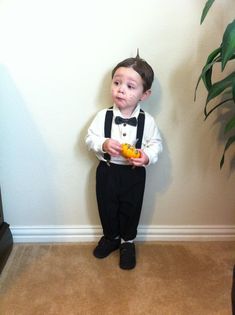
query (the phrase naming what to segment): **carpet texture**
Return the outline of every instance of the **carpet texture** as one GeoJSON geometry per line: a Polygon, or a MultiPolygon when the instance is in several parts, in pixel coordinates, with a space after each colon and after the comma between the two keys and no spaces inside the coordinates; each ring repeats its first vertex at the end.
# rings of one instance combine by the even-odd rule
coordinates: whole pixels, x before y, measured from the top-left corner
{"type": "Polygon", "coordinates": [[[15,244],[7,263],[0,277],[0,315],[7,315],[117,315],[179,315],[232,315],[231,300],[232,277],[235,260],[235,242],[182,242],[178,243],[160,242],[136,243],[137,255],[137,265],[135,269],[128,271],[119,269],[119,251],[114,252],[107,258],[100,260],[93,257],[92,251],[95,244],[91,243],[87,244],[15,244]]]}

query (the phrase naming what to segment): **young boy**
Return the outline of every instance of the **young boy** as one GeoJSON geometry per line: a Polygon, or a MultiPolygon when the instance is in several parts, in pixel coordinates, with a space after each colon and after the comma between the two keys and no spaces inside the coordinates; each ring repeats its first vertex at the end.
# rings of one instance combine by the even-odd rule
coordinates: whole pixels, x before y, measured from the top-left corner
{"type": "Polygon", "coordinates": [[[153,117],[140,109],[139,102],[147,99],[151,93],[150,89],[154,78],[154,73],[150,65],[138,55],[134,58],[129,58],[117,64],[112,73],[111,93],[113,102],[113,107],[99,111],[89,127],[86,139],[86,143],[89,149],[93,150],[100,161],[96,173],[96,191],[99,214],[103,230],[103,235],[93,253],[96,258],[103,258],[108,256],[112,252],[120,248],[120,259],[119,266],[123,269],[131,269],[135,267],[136,261],[134,240],[137,234],[137,229],[140,217],[144,193],[146,173],[145,167],[150,164],[155,163],[158,159],[158,155],[162,150],[162,146],[160,134],[153,117]],[[122,156],[121,146],[124,142],[136,146],[140,152],[140,157],[136,158],[126,158],[122,156]]]}

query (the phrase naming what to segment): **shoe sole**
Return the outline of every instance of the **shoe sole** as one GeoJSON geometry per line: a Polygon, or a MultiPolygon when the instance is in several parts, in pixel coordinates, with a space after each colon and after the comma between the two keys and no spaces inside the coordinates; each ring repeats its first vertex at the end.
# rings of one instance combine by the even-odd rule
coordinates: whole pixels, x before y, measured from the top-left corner
{"type": "Polygon", "coordinates": [[[130,270],[135,268],[136,266],[136,264],[129,266],[125,266],[119,265],[120,268],[124,270],[130,270]]]}
{"type": "Polygon", "coordinates": [[[95,257],[99,259],[102,259],[107,257],[113,252],[119,249],[119,247],[115,249],[114,249],[111,251],[106,255],[99,255],[94,252],[96,251],[93,251],[94,258],[95,257]]]}

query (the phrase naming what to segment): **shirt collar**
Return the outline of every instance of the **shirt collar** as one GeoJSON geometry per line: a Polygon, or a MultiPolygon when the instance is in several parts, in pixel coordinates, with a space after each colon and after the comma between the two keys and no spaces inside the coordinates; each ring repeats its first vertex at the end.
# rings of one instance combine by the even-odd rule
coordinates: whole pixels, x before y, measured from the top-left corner
{"type": "MultiPolygon", "coordinates": [[[[122,114],[116,105],[114,103],[113,108],[113,112],[115,117],[118,116],[120,116],[124,118],[122,114]]],[[[131,117],[135,117],[137,118],[140,112],[140,104],[138,103],[134,111],[130,117],[131,119],[131,117]]]]}

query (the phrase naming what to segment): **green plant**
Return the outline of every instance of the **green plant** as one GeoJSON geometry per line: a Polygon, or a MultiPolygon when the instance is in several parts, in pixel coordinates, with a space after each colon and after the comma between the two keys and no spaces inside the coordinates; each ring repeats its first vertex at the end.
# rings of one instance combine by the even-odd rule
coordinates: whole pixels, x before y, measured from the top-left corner
{"type": "MultiPolygon", "coordinates": [[[[234,71],[219,81],[215,82],[212,81],[213,73],[214,69],[214,65],[220,63],[221,65],[221,73],[225,69],[226,65],[235,58],[235,19],[232,22],[228,24],[224,32],[221,44],[220,46],[210,53],[204,66],[203,67],[195,89],[195,100],[198,86],[201,80],[203,81],[204,85],[207,90],[207,97],[204,109],[205,121],[213,111],[226,103],[234,108],[235,102],[235,71],[234,71]],[[208,104],[218,96],[222,97],[219,103],[208,110],[208,104]]],[[[224,163],[225,154],[228,149],[235,141],[235,115],[230,117],[225,125],[224,132],[227,137],[226,143],[224,149],[220,163],[220,168],[222,168],[224,163]],[[233,135],[228,136],[229,131],[233,135]]],[[[201,15],[201,24],[202,24],[208,12],[215,0],[207,0],[201,15]]]]}

